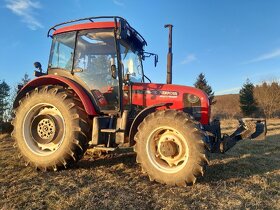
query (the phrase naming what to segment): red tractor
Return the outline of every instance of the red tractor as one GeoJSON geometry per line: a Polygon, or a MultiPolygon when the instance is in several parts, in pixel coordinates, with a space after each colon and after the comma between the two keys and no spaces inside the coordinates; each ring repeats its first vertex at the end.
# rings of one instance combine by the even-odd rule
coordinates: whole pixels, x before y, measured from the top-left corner
{"type": "Polygon", "coordinates": [[[117,148],[133,146],[137,156],[137,161],[148,175],[150,179],[166,184],[183,186],[194,183],[198,177],[204,174],[204,169],[208,162],[207,152],[224,152],[230,148],[239,140],[246,138],[254,138],[260,135],[264,136],[266,129],[265,121],[257,119],[247,121],[241,121],[239,128],[231,136],[222,136],[218,119],[210,122],[210,107],[208,97],[203,91],[192,87],[171,84],[172,48],[172,25],[166,25],[170,28],[167,73],[167,84],[155,84],[144,74],[142,61],[147,57],[154,56],[157,63],[157,55],[145,52],[143,47],[148,44],[144,39],[125,19],[115,16],[85,18],[67,22],[56,25],[48,31],[48,36],[52,38],[52,43],[47,71],[43,72],[39,61],[34,64],[37,69],[35,73],[36,78],[20,89],[14,103],[15,114],[13,135],[17,146],[27,165],[30,164],[41,170],[56,170],[70,167],[76,162],[81,159],[88,148],[93,148],[100,151],[112,151],[117,148]]]}

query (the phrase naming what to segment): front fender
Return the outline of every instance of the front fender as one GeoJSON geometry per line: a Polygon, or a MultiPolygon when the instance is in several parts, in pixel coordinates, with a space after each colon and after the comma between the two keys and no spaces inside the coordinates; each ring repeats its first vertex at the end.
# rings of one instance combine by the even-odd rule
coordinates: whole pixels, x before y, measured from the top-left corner
{"type": "Polygon", "coordinates": [[[159,103],[161,104],[157,104],[147,107],[144,109],[139,113],[138,114],[133,121],[130,128],[129,136],[129,140],[130,146],[133,146],[135,144],[134,137],[137,132],[137,129],[139,125],[144,119],[147,115],[153,113],[151,112],[155,112],[159,107],[164,107],[168,108],[173,105],[171,104],[173,103],[159,103]]]}
{"type": "Polygon", "coordinates": [[[96,110],[92,101],[85,90],[78,84],[72,80],[61,76],[53,75],[45,75],[47,76],[43,76],[36,78],[28,83],[19,91],[13,104],[13,107],[16,108],[19,104],[20,99],[25,96],[27,92],[33,90],[37,87],[45,85],[59,85],[67,87],[70,87],[77,95],[81,101],[84,107],[87,114],[93,116],[97,115],[97,114],[96,110]]]}

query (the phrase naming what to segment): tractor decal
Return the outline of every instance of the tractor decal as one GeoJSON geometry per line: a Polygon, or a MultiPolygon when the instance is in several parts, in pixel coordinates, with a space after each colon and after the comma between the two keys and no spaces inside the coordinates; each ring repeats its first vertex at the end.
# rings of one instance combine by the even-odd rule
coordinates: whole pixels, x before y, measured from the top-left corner
{"type": "Polygon", "coordinates": [[[136,94],[147,94],[156,95],[160,97],[175,98],[177,98],[179,96],[179,92],[175,91],[163,90],[133,90],[132,92],[136,94]]]}

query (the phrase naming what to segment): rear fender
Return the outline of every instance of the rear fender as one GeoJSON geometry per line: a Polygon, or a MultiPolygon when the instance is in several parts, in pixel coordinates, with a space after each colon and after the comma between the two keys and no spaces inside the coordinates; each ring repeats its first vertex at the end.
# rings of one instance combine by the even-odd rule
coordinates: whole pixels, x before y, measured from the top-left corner
{"type": "Polygon", "coordinates": [[[45,75],[47,76],[42,76],[30,81],[30,82],[25,85],[18,93],[14,102],[13,107],[16,108],[19,104],[20,99],[24,97],[26,94],[28,92],[35,89],[37,87],[45,85],[60,85],[62,86],[71,88],[77,95],[81,101],[84,107],[87,114],[91,116],[96,116],[97,114],[94,104],[85,90],[78,84],[72,80],[61,76],[53,75],[45,75]]]}
{"type": "Polygon", "coordinates": [[[159,108],[161,107],[168,108],[173,105],[171,104],[173,103],[160,103],[162,104],[158,104],[151,106],[150,106],[144,109],[136,116],[131,125],[129,135],[129,140],[130,146],[133,146],[135,143],[134,139],[136,132],[137,134],[137,129],[139,125],[144,119],[146,116],[154,112],[159,108]]]}

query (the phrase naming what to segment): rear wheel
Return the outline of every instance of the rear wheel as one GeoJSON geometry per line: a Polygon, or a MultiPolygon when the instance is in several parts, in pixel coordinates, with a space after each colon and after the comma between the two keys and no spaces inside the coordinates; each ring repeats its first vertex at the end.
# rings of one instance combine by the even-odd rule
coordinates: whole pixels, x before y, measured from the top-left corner
{"type": "Polygon", "coordinates": [[[62,167],[66,167],[70,166],[75,162],[81,159],[88,145],[88,138],[89,130],[88,118],[79,99],[74,96],[71,91],[59,86],[45,86],[36,89],[26,94],[26,97],[21,100],[15,114],[13,137],[15,138],[16,144],[27,164],[31,164],[40,169],[45,170],[49,169],[56,170],[62,167]]]}
{"type": "Polygon", "coordinates": [[[147,116],[139,126],[138,131],[135,137],[136,142],[134,149],[137,154],[137,162],[141,164],[142,170],[148,174],[150,180],[155,180],[161,183],[183,186],[195,183],[196,179],[204,173],[204,167],[207,163],[206,153],[203,141],[203,135],[188,115],[180,111],[172,110],[160,110],[162,111],[157,111],[147,116]]]}

